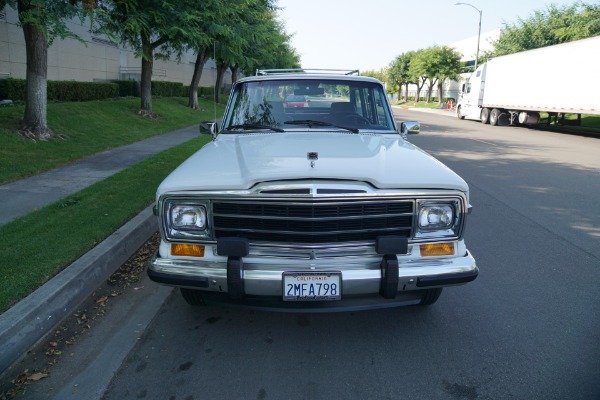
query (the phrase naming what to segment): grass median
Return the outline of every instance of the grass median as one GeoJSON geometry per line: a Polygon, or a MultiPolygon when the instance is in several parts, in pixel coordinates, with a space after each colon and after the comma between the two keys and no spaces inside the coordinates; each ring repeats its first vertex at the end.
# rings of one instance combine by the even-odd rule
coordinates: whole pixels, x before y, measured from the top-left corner
{"type": "Polygon", "coordinates": [[[3,246],[0,293],[0,308],[2,312],[40,286],[82,255],[111,234],[146,207],[154,200],[156,189],[162,180],[178,165],[205,144],[210,138],[203,136],[192,140],[158,154],[66,198],[0,227],[0,242],[3,246]]]}
{"type": "MultiPolygon", "coordinates": [[[[153,98],[153,109],[160,117],[155,120],[138,116],[139,98],[122,98],[120,99],[84,102],[48,103],[48,125],[59,137],[46,141],[32,141],[15,134],[23,117],[24,105],[0,108],[0,184],[39,173],[102,151],[131,143],[174,130],[197,124],[204,120],[213,119],[215,115],[214,103],[205,99],[199,99],[200,112],[186,107],[187,98],[153,98]]],[[[224,105],[216,105],[217,116],[223,115],[224,105]]]]}
{"type": "MultiPolygon", "coordinates": [[[[0,242],[2,246],[2,258],[0,262],[0,312],[4,311],[40,286],[112,233],[153,202],[156,190],[161,181],[178,165],[205,144],[211,138],[199,137],[156,155],[68,197],[0,227],[0,242]]],[[[48,108],[48,121],[50,127],[59,137],[46,141],[32,141],[21,137],[16,132],[23,114],[23,106],[0,107],[0,184],[41,172],[95,153],[138,141],[214,118],[215,112],[211,101],[200,100],[201,112],[185,107],[187,100],[183,98],[154,98],[153,103],[154,110],[160,117],[155,120],[138,116],[139,99],[126,98],[112,100],[71,103],[49,103],[48,108]]],[[[220,117],[225,106],[217,105],[216,114],[220,117]]]]}

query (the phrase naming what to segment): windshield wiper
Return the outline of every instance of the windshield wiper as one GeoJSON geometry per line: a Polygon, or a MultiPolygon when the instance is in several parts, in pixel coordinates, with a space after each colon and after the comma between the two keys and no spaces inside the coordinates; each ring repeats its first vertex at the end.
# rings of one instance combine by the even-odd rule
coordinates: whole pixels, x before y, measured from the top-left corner
{"type": "Polygon", "coordinates": [[[285,132],[285,130],[283,129],[267,125],[246,123],[244,124],[235,125],[227,127],[227,130],[234,129],[253,130],[260,129],[264,129],[271,130],[277,132],[285,132]]]}
{"type": "Polygon", "coordinates": [[[313,126],[325,126],[338,128],[347,130],[353,133],[359,133],[359,129],[333,124],[328,122],[315,120],[294,120],[290,121],[285,121],[285,124],[292,125],[305,125],[310,128],[313,126]]]}

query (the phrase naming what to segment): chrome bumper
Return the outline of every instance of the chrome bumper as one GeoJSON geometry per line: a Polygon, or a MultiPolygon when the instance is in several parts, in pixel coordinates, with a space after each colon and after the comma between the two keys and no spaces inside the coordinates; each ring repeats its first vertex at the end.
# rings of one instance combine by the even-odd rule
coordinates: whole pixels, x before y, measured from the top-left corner
{"type": "MultiPolygon", "coordinates": [[[[251,296],[282,296],[282,272],[299,272],[340,271],[342,275],[343,298],[347,296],[356,296],[373,295],[379,293],[382,279],[381,258],[371,258],[340,262],[328,261],[311,267],[308,262],[296,262],[283,259],[281,264],[265,264],[251,260],[244,260],[243,268],[241,272],[244,286],[244,294],[251,296]]],[[[463,257],[437,259],[399,260],[398,273],[398,293],[463,284],[475,280],[479,272],[474,259],[468,251],[463,257]]],[[[160,258],[157,254],[150,262],[148,270],[149,278],[159,283],[175,286],[198,289],[209,292],[227,293],[227,263],[222,261],[171,259],[160,258]]]]}

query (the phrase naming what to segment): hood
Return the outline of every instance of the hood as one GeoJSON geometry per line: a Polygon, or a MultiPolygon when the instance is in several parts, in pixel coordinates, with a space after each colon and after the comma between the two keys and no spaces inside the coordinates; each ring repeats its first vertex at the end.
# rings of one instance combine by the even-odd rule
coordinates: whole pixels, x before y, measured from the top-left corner
{"type": "Polygon", "coordinates": [[[324,132],[314,131],[297,133],[222,134],[193,155],[168,176],[159,187],[158,194],[179,191],[234,190],[246,190],[261,182],[270,182],[283,180],[320,179],[367,182],[377,189],[451,189],[467,192],[467,183],[444,165],[417,147],[405,141],[399,135],[383,134],[324,132]],[[317,157],[312,166],[308,156],[310,152],[317,157]]]}

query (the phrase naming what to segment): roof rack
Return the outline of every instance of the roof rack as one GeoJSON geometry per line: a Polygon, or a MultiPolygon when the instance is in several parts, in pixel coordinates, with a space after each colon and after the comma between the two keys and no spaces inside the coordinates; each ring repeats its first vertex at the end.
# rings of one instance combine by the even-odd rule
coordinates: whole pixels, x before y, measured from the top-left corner
{"type": "Polygon", "coordinates": [[[256,75],[265,75],[288,74],[315,73],[320,74],[353,75],[360,75],[360,70],[338,69],[312,69],[296,68],[294,69],[256,69],[256,75]]]}

